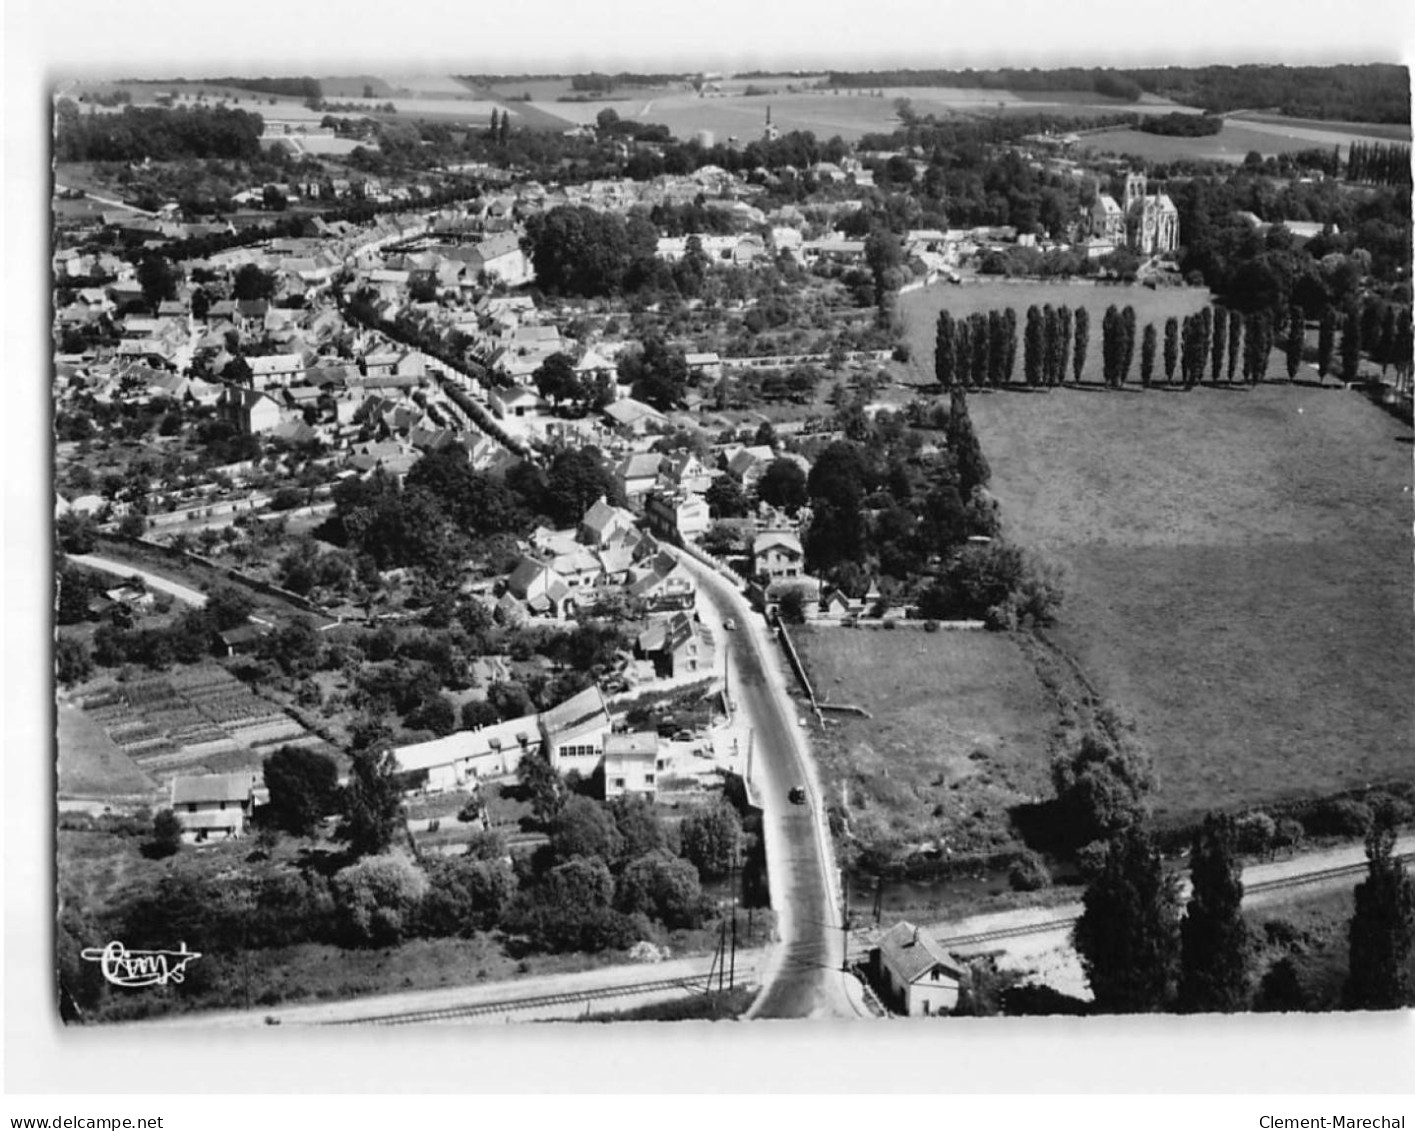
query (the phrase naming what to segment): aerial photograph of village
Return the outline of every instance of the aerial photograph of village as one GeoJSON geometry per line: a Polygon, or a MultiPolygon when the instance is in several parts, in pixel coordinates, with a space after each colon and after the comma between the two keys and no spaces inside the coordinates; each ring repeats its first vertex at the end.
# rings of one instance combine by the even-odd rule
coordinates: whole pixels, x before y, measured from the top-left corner
{"type": "Polygon", "coordinates": [[[1410,71],[1385,64],[867,68],[461,73],[153,70],[133,78],[53,77],[50,263],[54,787],[53,1012],[68,1025],[133,1029],[914,1018],[937,1029],[967,1018],[1395,1010],[1415,1006],[1415,590],[1413,583],[1410,71]]]}

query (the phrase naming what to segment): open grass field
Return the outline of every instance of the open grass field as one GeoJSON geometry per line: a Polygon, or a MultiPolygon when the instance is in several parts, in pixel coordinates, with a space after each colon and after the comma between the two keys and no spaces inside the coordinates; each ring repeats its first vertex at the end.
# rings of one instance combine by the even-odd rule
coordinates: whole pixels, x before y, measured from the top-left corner
{"type": "Polygon", "coordinates": [[[1242,163],[1249,152],[1256,151],[1265,157],[1314,148],[1326,149],[1339,145],[1345,151],[1353,141],[1388,140],[1409,140],[1409,133],[1392,136],[1386,128],[1358,124],[1348,127],[1342,124],[1292,120],[1288,122],[1275,117],[1263,119],[1227,119],[1220,133],[1205,137],[1169,137],[1130,129],[1110,130],[1094,133],[1083,138],[1079,147],[1100,154],[1129,155],[1155,161],[1183,159],[1242,163]]]}
{"type": "Polygon", "coordinates": [[[1415,728],[1415,622],[1411,599],[1411,431],[1352,391],[1273,384],[1253,388],[1111,393],[1065,390],[1043,395],[976,395],[970,404],[1009,534],[1062,560],[1070,572],[1066,604],[1052,638],[1077,659],[1103,696],[1137,722],[1139,736],[1154,753],[1160,781],[1156,807],[1160,818],[1188,818],[1209,810],[1322,795],[1375,782],[1412,777],[1415,728]]]}
{"type": "Polygon", "coordinates": [[[60,702],[57,706],[57,744],[58,796],[62,798],[81,797],[109,797],[157,792],[157,783],[146,774],[114,743],[97,723],[71,704],[60,702]]]}
{"type": "Polygon", "coordinates": [[[956,286],[942,283],[900,296],[899,307],[911,356],[901,381],[916,384],[934,384],[934,347],[937,319],[941,310],[948,309],[956,319],[1011,307],[1017,312],[1019,337],[1014,381],[1022,381],[1022,334],[1025,328],[1026,308],[1033,304],[1087,308],[1090,320],[1090,344],[1084,377],[1100,382],[1102,322],[1106,308],[1113,304],[1120,308],[1134,306],[1139,327],[1153,321],[1162,332],[1163,321],[1171,315],[1182,318],[1210,304],[1210,294],[1205,287],[1169,287],[1152,290],[1138,285],[1098,285],[1087,282],[1043,282],[1031,281],[972,281],[956,286]]]}
{"type": "Polygon", "coordinates": [[[1229,122],[1255,128],[1261,125],[1275,126],[1282,130],[1305,129],[1338,133],[1355,137],[1408,143],[1411,139],[1410,125],[1394,123],[1347,122],[1285,117],[1281,115],[1254,111],[1238,111],[1225,116],[1229,122]]]}
{"type": "Polygon", "coordinates": [[[839,803],[842,787],[848,789],[850,819],[856,835],[866,840],[914,843],[945,837],[951,852],[987,851],[1013,844],[1006,809],[1048,793],[1048,740],[1057,721],[1055,703],[1016,640],[1006,635],[960,631],[924,632],[921,626],[890,631],[824,627],[801,629],[793,636],[821,701],[861,705],[873,718],[833,714],[825,736],[815,736],[812,744],[827,781],[828,803],[839,803]]]}

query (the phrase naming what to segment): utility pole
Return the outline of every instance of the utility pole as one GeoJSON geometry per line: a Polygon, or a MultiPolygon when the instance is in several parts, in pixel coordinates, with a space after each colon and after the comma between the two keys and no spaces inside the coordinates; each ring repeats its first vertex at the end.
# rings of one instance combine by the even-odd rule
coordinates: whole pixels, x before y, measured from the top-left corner
{"type": "Polygon", "coordinates": [[[731,866],[732,905],[731,946],[729,965],[729,989],[735,988],[735,954],[737,943],[737,923],[738,891],[737,887],[739,880],[737,864],[738,851],[734,848],[731,866]]]}

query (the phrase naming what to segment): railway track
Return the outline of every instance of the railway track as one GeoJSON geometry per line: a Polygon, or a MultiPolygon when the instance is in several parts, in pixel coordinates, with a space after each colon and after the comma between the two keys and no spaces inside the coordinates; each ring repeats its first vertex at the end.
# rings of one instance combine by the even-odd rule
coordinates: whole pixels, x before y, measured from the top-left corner
{"type": "MultiPolygon", "coordinates": [[[[1050,932],[1072,927],[1080,915],[1065,915],[1038,923],[986,932],[941,938],[937,941],[946,948],[972,947],[988,943],[1050,932]]],[[[1245,898],[1269,892],[1302,887],[1338,879],[1360,877],[1367,872],[1367,863],[1363,861],[1246,885],[1244,894],[1245,898]]],[[[1405,863],[1415,862],[1415,852],[1406,852],[1396,857],[1405,863]]]]}
{"type": "Polygon", "coordinates": [[[681,990],[685,992],[708,992],[712,975],[698,974],[675,978],[668,978],[586,990],[504,999],[436,1009],[417,1010],[385,1015],[324,1022],[319,1024],[337,1026],[364,1025],[393,1026],[465,1019],[500,1014],[510,1014],[543,1007],[587,1003],[622,997],[630,997],[670,990],[681,990]]]}

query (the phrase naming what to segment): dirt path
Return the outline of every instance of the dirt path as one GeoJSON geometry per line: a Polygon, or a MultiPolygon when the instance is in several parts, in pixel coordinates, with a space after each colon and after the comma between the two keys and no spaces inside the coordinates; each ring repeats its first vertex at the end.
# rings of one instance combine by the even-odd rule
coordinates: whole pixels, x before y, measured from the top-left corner
{"type": "Polygon", "coordinates": [[[69,555],[69,560],[78,565],[124,578],[136,576],[142,579],[146,585],[155,590],[169,594],[179,601],[198,607],[203,607],[207,600],[205,594],[164,577],[134,566],[96,555],[69,555]]]}

